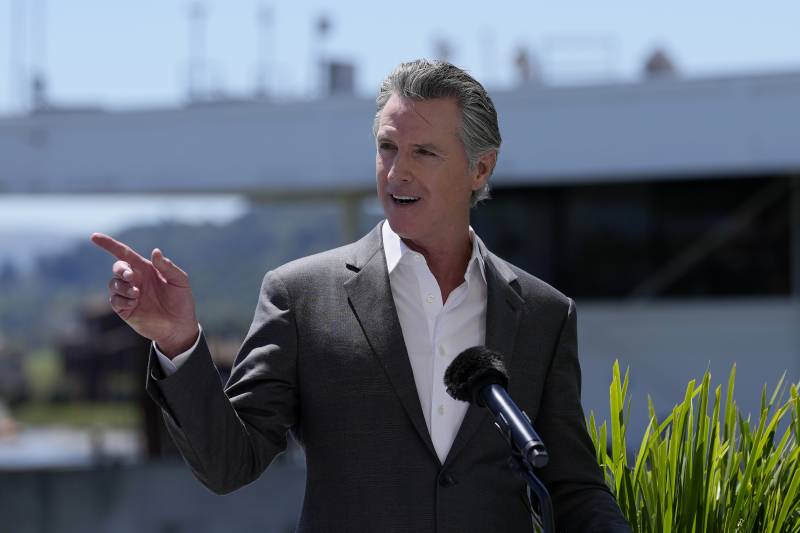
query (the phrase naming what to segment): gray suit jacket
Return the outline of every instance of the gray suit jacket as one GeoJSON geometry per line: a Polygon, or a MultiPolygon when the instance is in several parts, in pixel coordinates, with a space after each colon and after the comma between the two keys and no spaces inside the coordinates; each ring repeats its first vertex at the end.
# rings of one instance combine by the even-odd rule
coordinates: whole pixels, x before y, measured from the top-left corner
{"type": "MultiPolygon", "coordinates": [[[[379,226],[356,243],[287,264],[265,275],[254,319],[224,390],[204,342],[174,375],[165,378],[152,353],[146,388],[162,408],[170,433],[198,479],[216,493],[227,493],[256,479],[286,446],[287,432],[291,431],[306,451],[307,485],[298,532],[407,532],[411,533],[528,532],[533,528],[524,502],[525,486],[507,467],[508,448],[486,411],[470,406],[444,465],[437,458],[423,416],[391,292],[379,226]]],[[[586,430],[580,400],[580,373],[576,343],[576,317],[573,302],[543,282],[488,253],[486,267],[488,289],[486,345],[503,354],[510,374],[510,394],[532,418],[551,455],[549,465],[537,473],[551,491],[559,531],[629,531],[600,473],[586,430]]]]}

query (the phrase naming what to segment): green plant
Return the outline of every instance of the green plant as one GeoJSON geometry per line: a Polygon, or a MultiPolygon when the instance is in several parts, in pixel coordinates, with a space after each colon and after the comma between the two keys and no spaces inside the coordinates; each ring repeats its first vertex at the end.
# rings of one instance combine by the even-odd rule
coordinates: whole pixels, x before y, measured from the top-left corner
{"type": "Polygon", "coordinates": [[[142,422],[140,409],[134,403],[80,403],[76,402],[60,404],[44,403],[40,402],[20,404],[12,410],[14,419],[21,424],[36,426],[44,426],[61,425],[86,428],[94,428],[98,427],[127,429],[139,427],[142,422]]]}
{"type": "Polygon", "coordinates": [[[787,389],[782,378],[768,400],[766,386],[762,389],[761,408],[757,421],[752,423],[740,413],[733,398],[736,367],[732,368],[723,405],[720,385],[712,390],[710,372],[706,372],[699,385],[693,380],[688,385],[683,399],[664,420],[659,422],[652,401],[648,399],[650,420],[631,466],[628,461],[627,425],[630,412],[629,380],[628,369],[621,378],[618,360],[614,365],[610,390],[611,444],[608,450],[608,429],[605,420],[599,429],[591,412],[587,425],[605,478],[635,532],[800,532],[800,401],[797,384],[789,386],[789,400],[783,401],[787,389]]]}

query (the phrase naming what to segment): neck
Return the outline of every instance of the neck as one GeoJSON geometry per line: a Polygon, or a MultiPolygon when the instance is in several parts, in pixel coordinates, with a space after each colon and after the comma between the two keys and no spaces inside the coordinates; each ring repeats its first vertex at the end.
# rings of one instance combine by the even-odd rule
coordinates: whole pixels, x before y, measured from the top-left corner
{"type": "Polygon", "coordinates": [[[436,246],[426,246],[418,242],[403,239],[404,243],[411,249],[422,254],[425,258],[429,269],[434,276],[440,288],[443,303],[445,302],[450,293],[464,281],[465,274],[472,251],[472,244],[467,227],[459,237],[445,241],[436,246]]]}

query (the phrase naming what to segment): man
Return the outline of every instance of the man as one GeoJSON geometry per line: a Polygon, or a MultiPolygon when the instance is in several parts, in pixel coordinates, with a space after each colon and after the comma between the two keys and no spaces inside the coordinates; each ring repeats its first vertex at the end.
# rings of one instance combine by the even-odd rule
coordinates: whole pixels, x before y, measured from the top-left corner
{"type": "Polygon", "coordinates": [[[470,208],[485,195],[501,141],[494,106],[482,86],[463,71],[447,63],[420,60],[399,65],[381,86],[375,120],[377,189],[387,220],[354,244],[289,263],[265,275],[254,320],[223,391],[195,316],[188,276],[156,249],[149,262],[110,237],[94,234],[93,241],[117,257],[110,286],[112,308],[138,332],[154,341],[146,387],[162,409],[172,436],[197,477],[212,490],[224,494],[256,479],[284,447],[290,430],[307,452],[307,488],[298,530],[304,532],[531,532],[524,484],[507,466],[509,451],[486,412],[448,398],[441,377],[452,359],[468,347],[485,344],[503,354],[511,376],[510,393],[532,418],[550,453],[550,464],[538,472],[552,494],[557,528],[562,531],[629,531],[603,480],[585,429],[581,402],[574,302],[541,281],[492,255],[469,227],[470,208]]]}

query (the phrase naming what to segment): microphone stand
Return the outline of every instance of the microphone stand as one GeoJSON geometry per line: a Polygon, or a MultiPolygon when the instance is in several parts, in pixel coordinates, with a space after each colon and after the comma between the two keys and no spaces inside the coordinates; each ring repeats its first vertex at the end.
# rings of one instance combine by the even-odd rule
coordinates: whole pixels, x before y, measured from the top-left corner
{"type": "MultiPolygon", "coordinates": [[[[508,422],[504,416],[495,414],[494,410],[490,406],[490,410],[496,417],[494,425],[501,435],[508,443],[512,451],[509,465],[514,472],[527,483],[529,489],[527,494],[529,507],[533,516],[534,510],[531,500],[531,492],[536,495],[543,533],[556,533],[551,497],[545,486],[533,473],[534,463],[538,460],[538,466],[545,466],[549,458],[542,442],[540,448],[534,447],[528,450],[530,454],[522,453],[512,437],[508,422]]],[[[530,424],[530,419],[525,412],[520,413],[530,424]]]]}
{"type": "Polygon", "coordinates": [[[554,522],[552,503],[550,495],[543,483],[534,475],[532,466],[529,460],[518,453],[514,451],[509,461],[512,468],[518,476],[525,480],[529,487],[528,496],[531,512],[534,509],[531,500],[531,491],[536,495],[543,533],[556,533],[554,522]]]}
{"type": "MultiPolygon", "coordinates": [[[[552,503],[549,493],[544,485],[533,473],[534,463],[541,467],[546,465],[549,457],[542,442],[522,452],[513,437],[509,422],[501,412],[496,412],[493,401],[491,405],[486,405],[495,416],[495,427],[511,448],[512,452],[509,464],[513,471],[527,483],[529,489],[527,494],[530,511],[534,514],[534,508],[531,501],[531,492],[536,495],[543,533],[556,533],[553,514],[552,503]]],[[[520,410],[512,403],[511,407],[507,407],[506,412],[510,412],[513,416],[515,409],[518,414],[518,418],[524,418],[530,424],[530,419],[527,414],[520,410]]],[[[492,388],[489,394],[496,402],[501,402],[508,398],[493,393],[496,389],[492,388]]]]}

